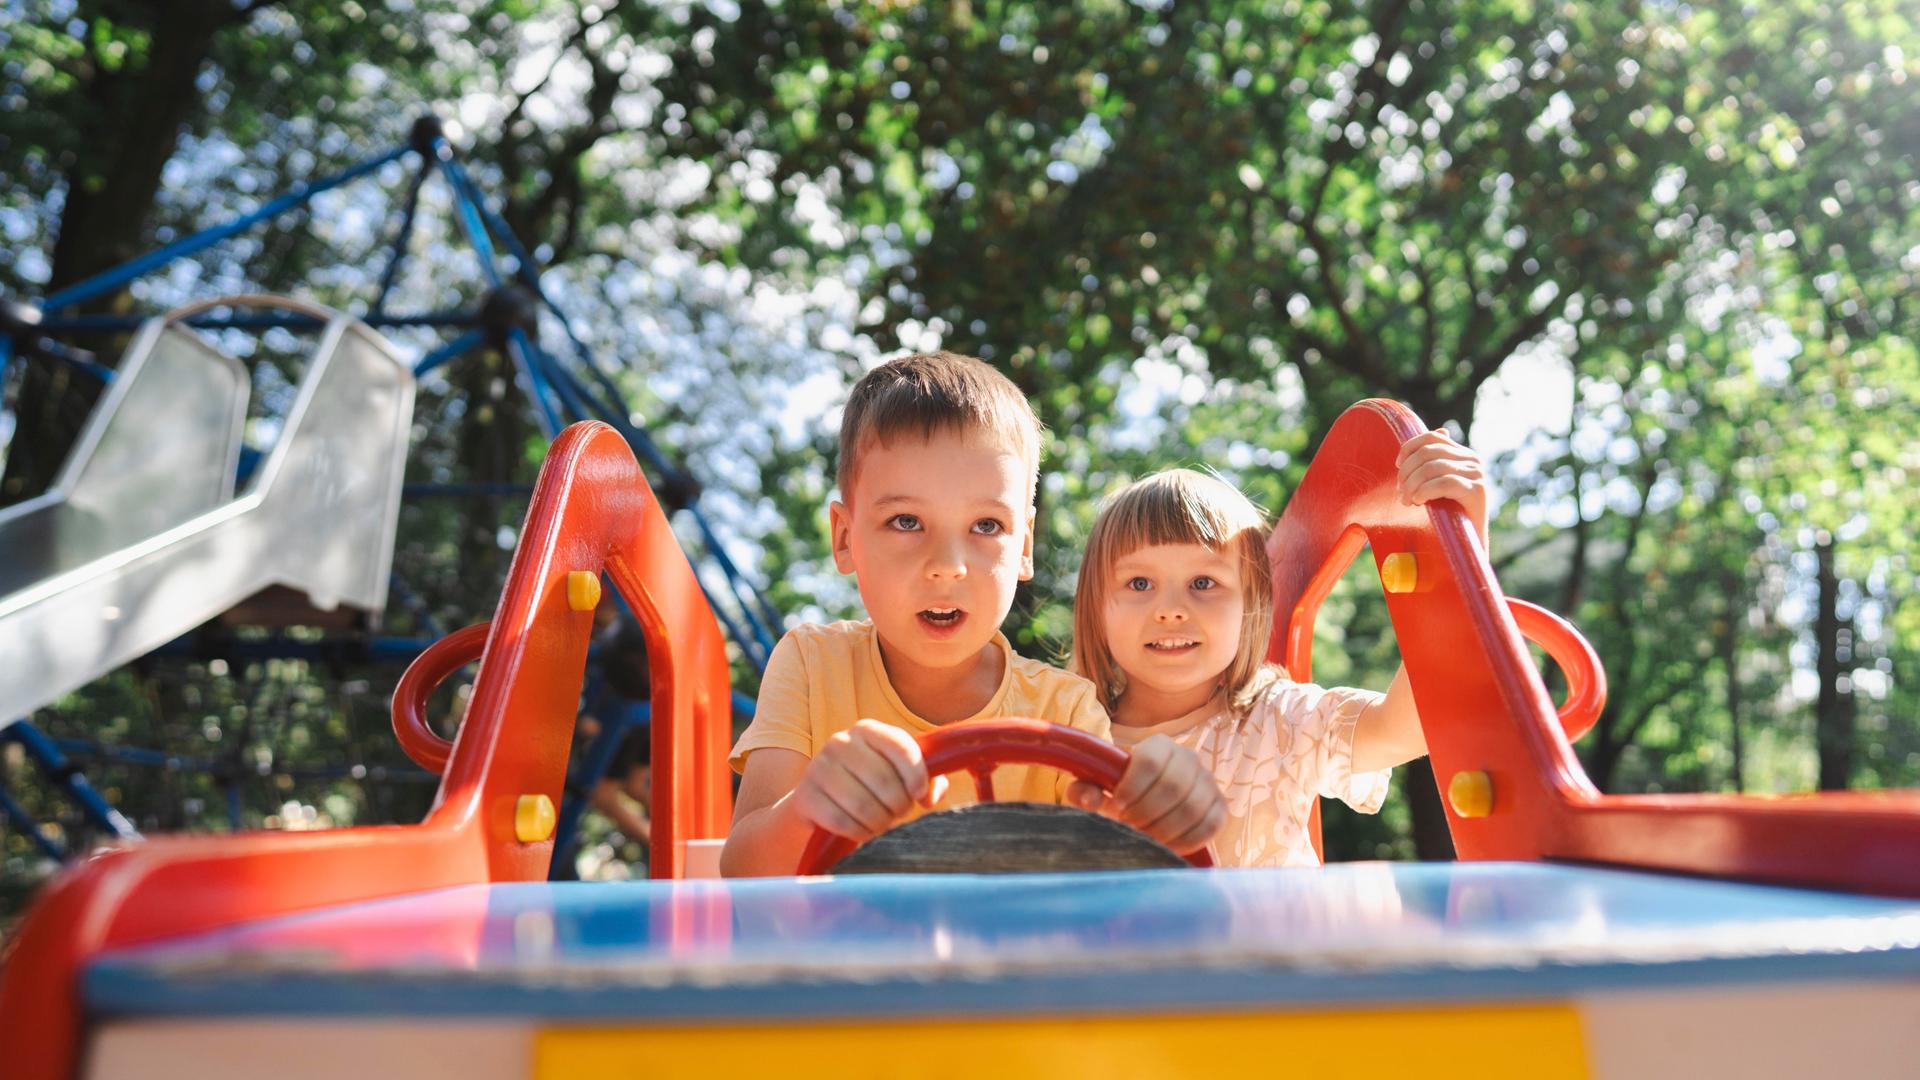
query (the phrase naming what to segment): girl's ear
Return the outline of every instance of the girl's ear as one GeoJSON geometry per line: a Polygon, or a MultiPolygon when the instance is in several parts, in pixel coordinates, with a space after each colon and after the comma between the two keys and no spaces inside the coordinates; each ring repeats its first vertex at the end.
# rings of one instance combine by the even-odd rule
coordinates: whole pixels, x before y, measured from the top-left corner
{"type": "Polygon", "coordinates": [[[830,530],[832,555],[838,572],[845,574],[854,573],[850,547],[851,527],[851,511],[843,502],[836,500],[830,504],[830,530]]]}
{"type": "Polygon", "coordinates": [[[1034,531],[1036,516],[1035,507],[1029,506],[1025,512],[1025,528],[1018,581],[1030,581],[1034,576],[1034,531]]]}

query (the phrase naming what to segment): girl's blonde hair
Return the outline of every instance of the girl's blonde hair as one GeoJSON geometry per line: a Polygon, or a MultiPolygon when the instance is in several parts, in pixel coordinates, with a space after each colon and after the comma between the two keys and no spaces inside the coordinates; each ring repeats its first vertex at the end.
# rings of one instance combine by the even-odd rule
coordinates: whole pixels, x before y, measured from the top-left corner
{"type": "Polygon", "coordinates": [[[1093,682],[1103,705],[1112,712],[1125,690],[1125,678],[1106,640],[1103,618],[1117,561],[1145,546],[1194,543],[1237,559],[1243,588],[1244,612],[1238,650],[1223,679],[1230,703],[1238,711],[1266,680],[1259,679],[1272,625],[1272,585],[1266,549],[1267,525],[1264,513],[1236,488],[1217,477],[1187,469],[1171,469],[1149,475],[1111,494],[1101,502],[1088,542],[1077,584],[1074,615],[1074,642],[1069,668],[1093,682]]]}

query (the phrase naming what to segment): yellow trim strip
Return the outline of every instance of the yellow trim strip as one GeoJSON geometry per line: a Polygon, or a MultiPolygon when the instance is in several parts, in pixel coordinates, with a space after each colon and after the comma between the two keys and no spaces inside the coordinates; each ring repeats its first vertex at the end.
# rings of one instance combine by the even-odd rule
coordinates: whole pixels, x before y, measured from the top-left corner
{"type": "Polygon", "coordinates": [[[830,1080],[901,1075],[958,1080],[1054,1080],[1073,1075],[1112,1077],[1193,1075],[1219,1080],[1235,1077],[1309,1076],[1320,1079],[1404,1074],[1427,1080],[1472,1080],[1586,1078],[1589,1071],[1578,1013],[1571,1005],[1552,1005],[1195,1016],[1071,1017],[1032,1021],[919,1021],[688,1027],[546,1029],[535,1034],[535,1080],[587,1080],[598,1077],[698,1078],[731,1075],[830,1080]]]}

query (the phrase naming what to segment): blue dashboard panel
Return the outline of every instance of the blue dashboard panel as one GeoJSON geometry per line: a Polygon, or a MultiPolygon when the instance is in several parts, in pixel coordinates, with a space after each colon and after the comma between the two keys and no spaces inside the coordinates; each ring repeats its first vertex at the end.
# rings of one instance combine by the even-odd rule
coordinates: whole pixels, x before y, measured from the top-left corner
{"type": "Polygon", "coordinates": [[[495,1015],[630,1021],[1239,1009],[1409,1002],[1564,999],[1575,994],[1709,983],[1767,983],[1811,979],[1920,981],[1920,903],[1566,866],[1497,863],[1373,864],[1293,870],[1166,871],[1000,876],[936,875],[601,884],[537,883],[467,887],[336,908],[105,954],[85,974],[87,1009],[97,1015],[495,1015]]]}

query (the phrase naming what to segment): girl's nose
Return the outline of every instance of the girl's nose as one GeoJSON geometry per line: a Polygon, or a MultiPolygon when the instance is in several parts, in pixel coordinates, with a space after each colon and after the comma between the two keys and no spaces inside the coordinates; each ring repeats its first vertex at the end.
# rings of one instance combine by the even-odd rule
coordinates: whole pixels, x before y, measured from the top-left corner
{"type": "Polygon", "coordinates": [[[1189,615],[1182,607],[1166,606],[1159,609],[1156,613],[1156,621],[1163,623],[1177,623],[1186,621],[1189,615]]]}

